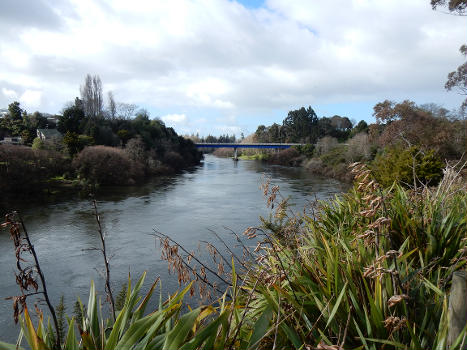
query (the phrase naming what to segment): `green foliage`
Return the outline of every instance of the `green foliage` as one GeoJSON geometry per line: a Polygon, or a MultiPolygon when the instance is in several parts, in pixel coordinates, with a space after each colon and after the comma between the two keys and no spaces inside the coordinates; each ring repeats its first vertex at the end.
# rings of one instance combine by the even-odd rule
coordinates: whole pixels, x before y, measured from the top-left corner
{"type": "Polygon", "coordinates": [[[8,105],[9,117],[13,120],[21,120],[22,118],[23,111],[20,106],[20,103],[16,101],[8,105]]]}
{"type": "Polygon", "coordinates": [[[30,132],[29,130],[23,130],[21,133],[22,143],[26,145],[31,145],[35,137],[35,134],[30,132]]]}
{"type": "Polygon", "coordinates": [[[74,132],[67,131],[63,138],[62,142],[66,147],[69,154],[72,157],[76,154],[81,150],[78,134],[74,132]]]}
{"type": "Polygon", "coordinates": [[[45,145],[43,141],[43,140],[38,137],[35,137],[32,144],[32,149],[35,150],[41,150],[46,149],[45,145]]]}
{"type": "Polygon", "coordinates": [[[363,132],[367,133],[368,131],[369,126],[368,125],[364,120],[361,120],[351,131],[350,137],[352,137],[362,132],[363,132]]]}
{"type": "MultiPolygon", "coordinates": [[[[158,309],[144,316],[144,312],[158,281],[153,283],[150,289],[144,298],[138,296],[147,273],[144,273],[133,288],[129,278],[127,291],[123,306],[114,322],[107,320],[100,319],[101,312],[93,281],[92,281],[86,312],[83,304],[78,299],[78,308],[83,319],[78,320],[74,317],[68,321],[68,332],[63,345],[63,349],[128,349],[132,348],[145,349],[224,349],[228,341],[229,328],[234,334],[235,330],[228,322],[229,313],[232,309],[231,303],[226,303],[216,308],[210,305],[201,307],[182,314],[182,300],[191,287],[191,282],[182,291],[171,296],[165,303],[161,303],[158,309]]],[[[41,317],[37,328],[33,325],[26,308],[24,316],[21,320],[21,327],[29,346],[34,349],[52,350],[54,346],[50,336],[46,333],[43,321],[41,317]]],[[[264,329],[260,329],[256,333],[254,340],[261,339],[264,329]]],[[[9,349],[9,345],[5,344],[4,348],[9,349]]]]}
{"type": "Polygon", "coordinates": [[[63,294],[60,298],[60,301],[56,308],[56,313],[58,322],[58,326],[60,337],[60,343],[63,343],[66,327],[65,321],[65,317],[66,307],[64,303],[64,298],[63,294]]]}
{"type": "Polygon", "coordinates": [[[320,156],[321,161],[322,160],[325,165],[331,166],[346,162],[345,155],[346,147],[343,145],[338,145],[327,152],[320,156]]]}
{"type": "Polygon", "coordinates": [[[128,140],[130,139],[130,135],[128,131],[129,130],[123,129],[117,131],[117,135],[120,139],[122,143],[122,145],[125,145],[128,140]]]}
{"type": "Polygon", "coordinates": [[[78,106],[74,105],[73,106],[66,108],[63,113],[59,118],[57,128],[60,132],[64,134],[68,132],[77,133],[77,134],[82,133],[85,120],[84,110],[78,106]]]}
{"type": "Polygon", "coordinates": [[[436,189],[415,192],[398,186],[383,191],[373,182],[365,171],[359,178],[360,185],[348,194],[327,203],[321,201],[315,220],[305,215],[299,218],[305,223],[300,227],[290,225],[290,221],[282,220],[284,227],[280,232],[289,232],[288,241],[276,236],[278,220],[264,227],[272,244],[264,248],[265,259],[251,272],[248,285],[256,287],[254,306],[273,308],[272,324],[279,324],[276,344],[277,348],[300,348],[306,344],[320,348],[327,346],[349,348],[380,349],[384,343],[384,349],[408,349],[445,348],[447,336],[447,294],[449,290],[449,277],[452,272],[465,267],[465,244],[467,197],[458,178],[449,175],[436,189]]]}
{"type": "Polygon", "coordinates": [[[122,287],[116,298],[115,305],[115,310],[117,310],[118,311],[123,309],[125,300],[127,295],[127,283],[123,283],[122,287]]]}
{"type": "Polygon", "coordinates": [[[443,175],[443,164],[439,158],[435,154],[433,150],[424,152],[419,148],[415,146],[404,149],[399,146],[388,148],[385,152],[378,154],[372,164],[372,169],[377,180],[384,186],[390,186],[395,182],[407,186],[414,186],[414,166],[415,168],[415,177],[416,184],[422,183],[423,184],[435,185],[439,182],[443,175]]]}
{"type": "Polygon", "coordinates": [[[306,144],[304,145],[294,146],[300,154],[306,156],[304,157],[310,158],[314,155],[313,154],[315,147],[313,144],[306,144]]]}
{"type": "Polygon", "coordinates": [[[319,136],[318,132],[318,118],[314,110],[310,106],[306,109],[303,107],[297,110],[289,111],[288,115],[283,121],[283,126],[285,135],[288,142],[296,142],[315,143],[319,136]]]}

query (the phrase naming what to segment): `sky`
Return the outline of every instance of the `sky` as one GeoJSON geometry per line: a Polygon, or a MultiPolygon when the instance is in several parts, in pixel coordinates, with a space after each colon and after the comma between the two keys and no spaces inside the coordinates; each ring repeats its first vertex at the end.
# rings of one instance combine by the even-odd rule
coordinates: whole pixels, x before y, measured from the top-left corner
{"type": "Polygon", "coordinates": [[[373,123],[372,106],[388,98],[397,102],[409,99],[419,104],[436,103],[448,109],[458,108],[464,97],[444,90],[447,74],[464,62],[458,48],[466,41],[466,18],[431,10],[430,0],[252,0],[248,1],[220,0],[0,0],[0,108],[6,108],[12,101],[19,101],[28,112],[60,113],[64,106],[78,96],[86,74],[100,75],[105,93],[112,91],[117,102],[133,103],[147,110],[153,118],[160,118],[180,134],[250,134],[261,124],[281,123],[290,110],[311,106],[320,117],[337,115],[346,116],[355,121],[364,120],[373,123]]]}

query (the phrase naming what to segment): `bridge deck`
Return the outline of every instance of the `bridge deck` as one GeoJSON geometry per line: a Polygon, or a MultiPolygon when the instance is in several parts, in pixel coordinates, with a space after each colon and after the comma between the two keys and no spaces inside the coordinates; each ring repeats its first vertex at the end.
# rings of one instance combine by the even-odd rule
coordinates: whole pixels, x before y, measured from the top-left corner
{"type": "Polygon", "coordinates": [[[249,143],[251,144],[243,143],[195,143],[195,146],[199,148],[265,148],[284,149],[289,148],[293,146],[301,146],[304,144],[292,143],[249,143]]]}

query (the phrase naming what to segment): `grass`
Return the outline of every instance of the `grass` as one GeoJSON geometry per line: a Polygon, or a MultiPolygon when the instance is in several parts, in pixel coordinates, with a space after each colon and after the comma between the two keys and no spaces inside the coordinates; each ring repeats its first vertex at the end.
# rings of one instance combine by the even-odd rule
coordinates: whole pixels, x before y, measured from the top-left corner
{"type": "Polygon", "coordinates": [[[239,159],[248,160],[267,160],[270,158],[270,154],[266,153],[257,153],[259,154],[249,155],[241,155],[238,157],[239,159]]]}

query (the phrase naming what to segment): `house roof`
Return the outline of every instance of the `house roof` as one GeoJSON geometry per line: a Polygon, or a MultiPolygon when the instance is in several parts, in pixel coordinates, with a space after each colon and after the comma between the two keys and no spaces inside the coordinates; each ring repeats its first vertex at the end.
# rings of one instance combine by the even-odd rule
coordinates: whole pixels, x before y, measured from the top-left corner
{"type": "Polygon", "coordinates": [[[51,138],[62,137],[62,134],[56,129],[36,129],[46,138],[51,138]]]}

